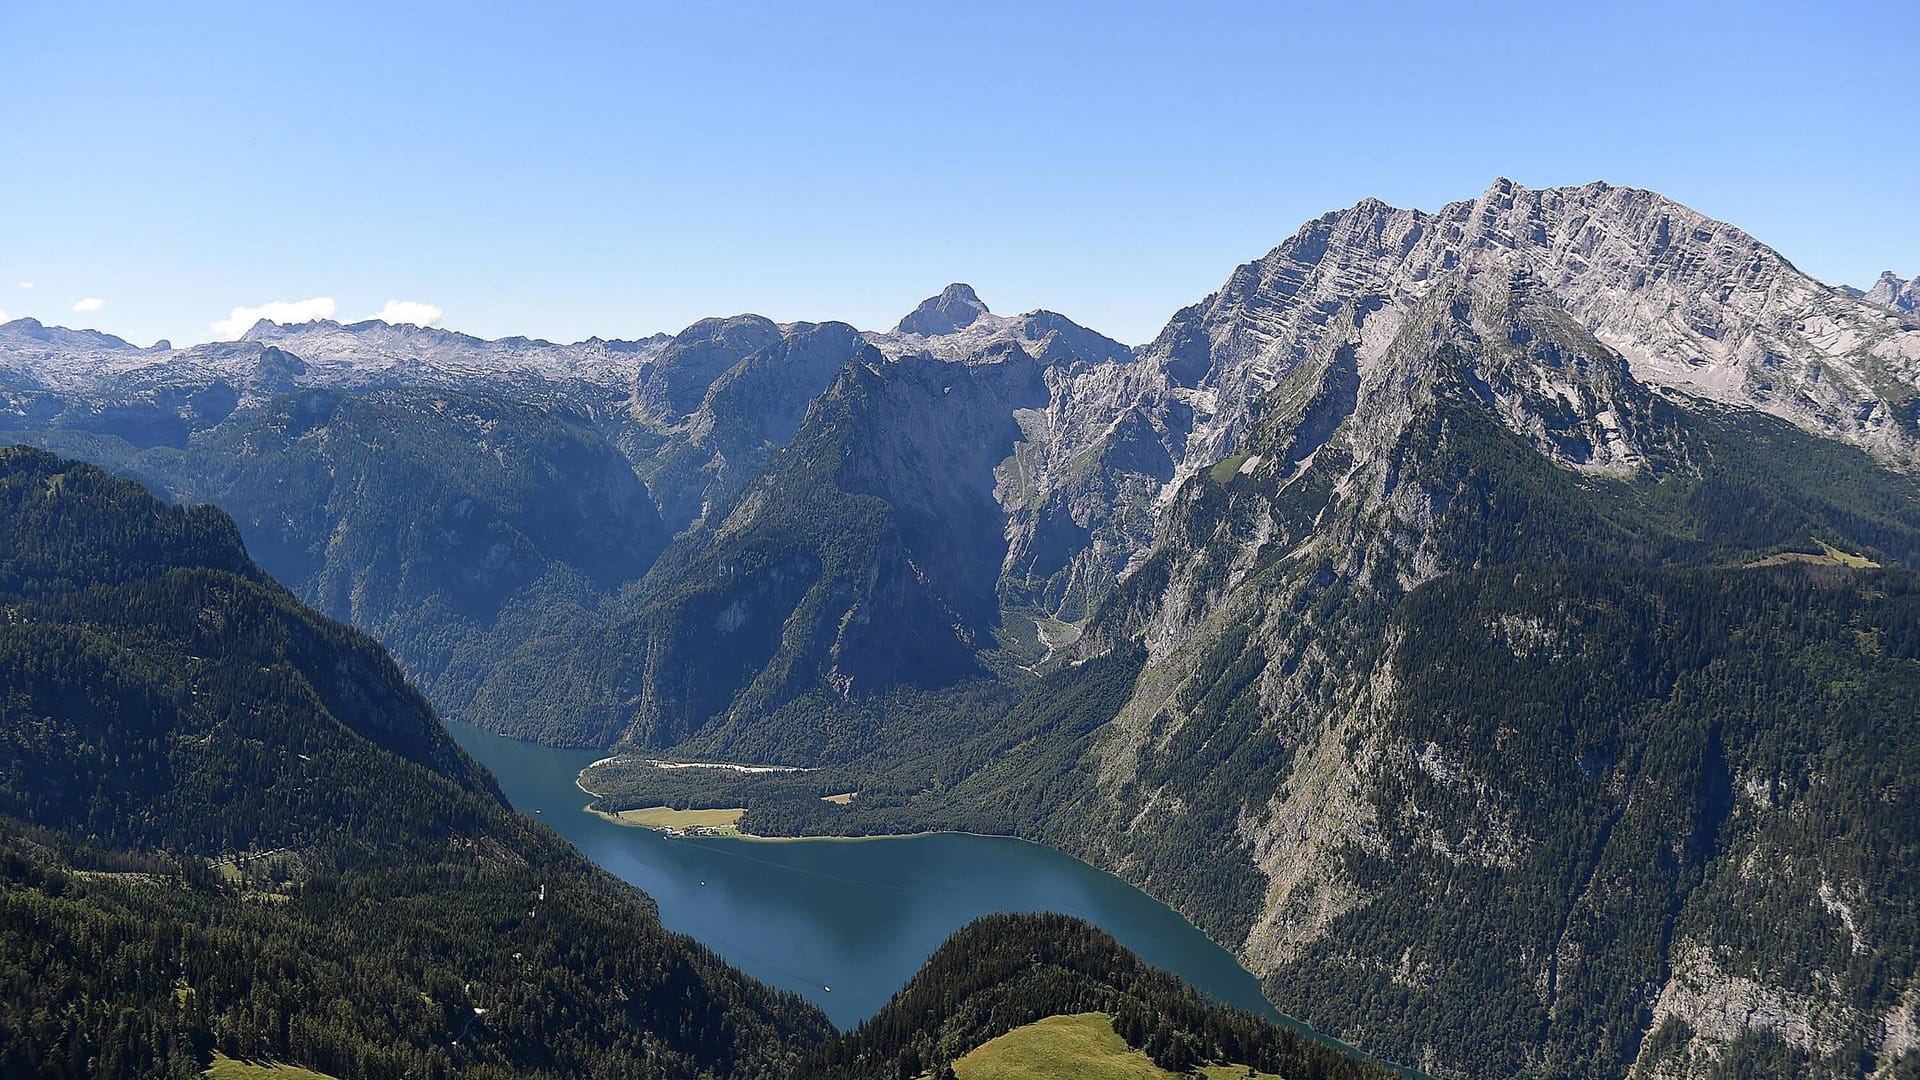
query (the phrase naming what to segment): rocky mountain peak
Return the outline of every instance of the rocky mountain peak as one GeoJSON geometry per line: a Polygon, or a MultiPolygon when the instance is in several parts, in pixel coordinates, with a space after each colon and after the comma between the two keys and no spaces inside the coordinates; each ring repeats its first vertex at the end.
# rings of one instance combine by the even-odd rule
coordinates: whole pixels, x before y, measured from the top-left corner
{"type": "Polygon", "coordinates": [[[256,321],[238,340],[250,342],[267,342],[280,340],[302,331],[342,330],[342,324],[330,319],[315,319],[302,323],[280,323],[270,319],[263,318],[256,321]]]}
{"type": "Polygon", "coordinates": [[[1902,279],[1891,270],[1883,271],[1873,286],[1863,295],[1866,301],[1909,315],[1920,313],[1920,275],[1913,279],[1902,279]]]}
{"type": "Polygon", "coordinates": [[[1460,399],[1484,409],[1548,460],[1579,472],[1629,476],[1645,467],[1669,439],[1650,422],[1652,408],[1648,391],[1633,378],[1628,363],[1588,334],[1559,305],[1551,290],[1528,268],[1485,258],[1473,260],[1438,286],[1410,314],[1379,363],[1362,377],[1362,410],[1394,412],[1394,434],[1404,427],[1408,388],[1421,384],[1448,384],[1460,399]]]}
{"type": "Polygon", "coordinates": [[[1169,395],[1207,406],[1192,441],[1216,457],[1230,440],[1217,437],[1256,415],[1264,395],[1339,330],[1333,313],[1351,301],[1379,331],[1361,334],[1360,358],[1375,354],[1398,321],[1455,268],[1478,259],[1529,269],[1582,330],[1630,361],[1636,378],[1695,396],[1772,413],[1812,432],[1853,442],[1891,461],[1912,460],[1920,445],[1898,419],[1896,406],[1920,379],[1920,334],[1888,318],[1889,306],[1818,282],[1746,233],[1650,191],[1599,183],[1533,190],[1502,177],[1478,197],[1429,212],[1396,209],[1371,199],[1314,220],[1267,255],[1236,270],[1219,292],[1178,314],[1142,357],[1169,385],[1169,395]]]}
{"type": "Polygon", "coordinates": [[[96,330],[49,326],[32,317],[22,317],[0,324],[0,347],[34,347],[85,351],[92,350],[115,352],[133,351],[137,348],[119,337],[96,330]]]}
{"type": "Polygon", "coordinates": [[[952,334],[972,325],[983,316],[992,314],[970,285],[963,283],[953,283],[944,288],[939,294],[924,301],[911,313],[902,319],[896,327],[894,332],[926,336],[942,336],[952,334]]]}
{"type": "Polygon", "coordinates": [[[781,340],[782,335],[779,326],[761,315],[745,314],[730,317],[700,319],[676,335],[640,373],[639,399],[662,416],[685,416],[697,408],[710,387],[720,376],[744,358],[781,340]]]}

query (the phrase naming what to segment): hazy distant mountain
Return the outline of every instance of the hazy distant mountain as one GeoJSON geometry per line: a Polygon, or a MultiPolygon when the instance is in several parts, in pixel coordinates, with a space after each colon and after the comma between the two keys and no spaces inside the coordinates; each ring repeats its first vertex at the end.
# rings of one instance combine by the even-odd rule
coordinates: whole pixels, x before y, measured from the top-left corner
{"type": "Polygon", "coordinates": [[[955,283],[948,286],[939,294],[924,301],[896,325],[895,333],[927,337],[948,336],[969,327],[990,313],[971,286],[963,283],[955,283]]]}
{"type": "Polygon", "coordinates": [[[985,353],[994,346],[1015,345],[1044,365],[1087,365],[1132,359],[1134,350],[1052,311],[1039,310],[1011,317],[994,315],[968,284],[954,283],[923,302],[889,333],[868,333],[868,339],[890,356],[921,350],[948,359],[963,359],[985,353]]]}
{"type": "Polygon", "coordinates": [[[262,319],[239,340],[173,350],[164,343],[142,350],[112,335],[45,327],[31,318],[0,325],[0,373],[12,387],[28,382],[43,388],[77,390],[103,386],[108,380],[147,384],[213,380],[246,381],[272,348],[301,357],[305,368],[296,375],[299,385],[344,388],[412,382],[535,376],[557,380],[573,379],[616,385],[627,383],[643,361],[666,345],[666,335],[639,341],[588,340],[566,346],[524,337],[486,340],[442,329],[368,321],[345,325],[329,320],[283,325],[262,319]]]}
{"type": "Polygon", "coordinates": [[[0,348],[4,348],[7,354],[40,358],[48,364],[54,364],[77,353],[127,353],[141,351],[135,346],[115,336],[92,330],[75,330],[57,326],[49,327],[32,318],[21,318],[0,324],[0,348]]]}
{"type": "Polygon", "coordinates": [[[633,341],[592,339],[568,345],[521,337],[488,340],[437,328],[370,320],[345,325],[329,320],[284,325],[261,319],[240,340],[267,344],[363,372],[416,369],[480,377],[522,371],[554,378],[575,378],[616,383],[665,345],[666,335],[633,341]]]}

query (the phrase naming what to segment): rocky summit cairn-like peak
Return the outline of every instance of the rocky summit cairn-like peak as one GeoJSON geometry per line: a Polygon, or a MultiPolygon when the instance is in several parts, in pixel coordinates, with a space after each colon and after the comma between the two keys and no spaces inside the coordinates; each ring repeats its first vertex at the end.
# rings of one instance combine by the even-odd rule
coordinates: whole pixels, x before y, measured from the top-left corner
{"type": "Polygon", "coordinates": [[[1868,301],[1893,310],[1907,314],[1920,313],[1920,275],[1911,280],[1903,279],[1889,269],[1882,273],[1872,288],[1866,292],[1865,297],[1868,301]]]}
{"type": "Polygon", "coordinates": [[[989,309],[979,298],[971,286],[963,283],[955,283],[947,286],[939,294],[924,301],[911,313],[901,320],[895,329],[897,333],[915,334],[925,336],[940,336],[954,333],[971,325],[984,315],[990,314],[989,309]]]}

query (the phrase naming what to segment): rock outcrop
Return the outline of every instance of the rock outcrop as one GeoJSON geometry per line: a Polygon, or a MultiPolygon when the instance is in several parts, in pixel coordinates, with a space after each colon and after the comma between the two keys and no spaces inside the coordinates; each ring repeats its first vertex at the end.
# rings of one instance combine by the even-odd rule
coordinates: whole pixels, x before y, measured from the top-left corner
{"type": "Polygon", "coordinates": [[[1920,311],[1920,279],[1902,279],[1889,270],[1882,273],[1873,286],[1863,296],[1867,301],[1903,314],[1912,315],[1920,311]]]}

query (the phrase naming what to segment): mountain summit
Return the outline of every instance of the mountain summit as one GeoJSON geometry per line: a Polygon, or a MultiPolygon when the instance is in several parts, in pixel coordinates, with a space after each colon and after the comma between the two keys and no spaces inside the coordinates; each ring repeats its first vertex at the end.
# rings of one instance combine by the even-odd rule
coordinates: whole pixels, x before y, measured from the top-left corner
{"type": "Polygon", "coordinates": [[[894,330],[899,333],[927,336],[942,336],[955,333],[970,326],[983,316],[990,314],[988,307],[980,300],[972,287],[963,283],[953,283],[944,288],[939,294],[924,301],[911,313],[902,319],[894,330]]]}
{"type": "Polygon", "coordinates": [[[1873,287],[1865,295],[1865,300],[1906,314],[1920,313],[1920,276],[1910,280],[1904,280],[1890,270],[1883,271],[1873,287]]]}

